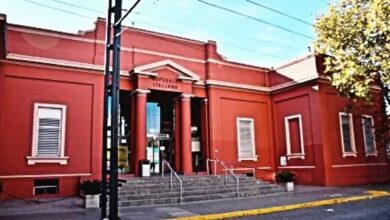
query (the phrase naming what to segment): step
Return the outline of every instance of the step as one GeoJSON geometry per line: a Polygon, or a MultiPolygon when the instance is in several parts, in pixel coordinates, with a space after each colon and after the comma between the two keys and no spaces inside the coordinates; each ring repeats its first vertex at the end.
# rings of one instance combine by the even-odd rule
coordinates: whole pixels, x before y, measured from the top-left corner
{"type": "MultiPolygon", "coordinates": [[[[126,195],[120,194],[120,195],[118,199],[121,201],[130,200],[145,199],[156,198],[177,197],[181,196],[180,195],[180,190],[174,190],[176,191],[172,191],[157,193],[149,193],[133,195],[125,194],[126,195]]],[[[236,186],[231,186],[229,187],[228,187],[209,189],[198,188],[190,191],[183,191],[183,197],[188,196],[202,195],[213,194],[227,193],[232,192],[236,192],[237,190],[236,186]]],[[[259,192],[259,189],[255,187],[251,186],[246,186],[248,187],[239,187],[239,191],[252,191],[255,193],[259,192]]]]}
{"type": "MultiPolygon", "coordinates": [[[[127,201],[119,201],[119,207],[123,208],[135,206],[150,206],[171,204],[180,203],[180,197],[167,197],[169,198],[146,199],[135,200],[127,201]]],[[[207,195],[185,196],[182,197],[182,203],[196,202],[201,201],[219,200],[226,199],[237,198],[237,192],[232,192],[230,193],[208,194],[207,195]]],[[[285,191],[282,189],[272,189],[266,191],[254,193],[253,191],[239,191],[240,197],[248,197],[263,196],[269,194],[283,193],[285,191]]]]}
{"type": "MultiPolygon", "coordinates": [[[[142,178],[136,177],[138,178],[121,179],[120,181],[126,183],[130,183],[134,184],[139,183],[153,183],[151,182],[157,183],[165,181],[170,181],[170,177],[171,176],[167,175],[164,177],[146,177],[142,178]]],[[[215,175],[217,176],[211,175],[213,176],[179,176],[179,177],[183,182],[186,181],[190,181],[215,180],[223,180],[225,179],[225,175],[215,175]]],[[[244,175],[239,175],[240,180],[241,179],[253,179],[253,177],[248,177],[244,175]]],[[[234,177],[230,175],[229,174],[228,179],[234,179],[234,177]]],[[[173,179],[178,179],[175,177],[173,177],[173,179]]]]}
{"type": "MultiPolygon", "coordinates": [[[[122,188],[124,187],[119,188],[119,193],[122,194],[137,194],[158,193],[167,192],[171,191],[170,187],[169,185],[164,187],[146,188],[122,188]]],[[[229,187],[236,187],[236,186],[235,182],[234,184],[226,184],[228,185],[222,184],[215,185],[201,186],[191,186],[183,187],[183,191],[189,191],[196,190],[200,188],[205,189],[215,189],[229,187]]],[[[241,187],[245,187],[247,186],[259,188],[261,187],[268,188],[273,186],[274,185],[266,184],[256,184],[249,182],[242,182],[238,185],[241,187]]],[[[172,189],[172,190],[177,191],[181,190],[180,189],[179,185],[174,185],[172,189]]]]}
{"type": "MultiPolygon", "coordinates": [[[[134,183],[123,183],[122,182],[121,187],[126,188],[147,187],[167,186],[170,186],[170,180],[166,181],[154,182],[134,183]]],[[[182,181],[183,186],[200,185],[208,185],[225,184],[225,180],[219,180],[217,181],[213,180],[204,180],[200,181],[182,181]]],[[[250,182],[254,184],[258,182],[258,181],[253,180],[255,179],[250,178],[248,179],[240,179],[239,182],[242,183],[246,182],[250,182]]],[[[172,181],[173,185],[179,185],[179,181],[177,179],[173,179],[172,181]]],[[[236,183],[236,180],[234,180],[228,179],[227,183],[236,183]]],[[[261,182],[259,182],[259,183],[263,183],[261,182]]]]}

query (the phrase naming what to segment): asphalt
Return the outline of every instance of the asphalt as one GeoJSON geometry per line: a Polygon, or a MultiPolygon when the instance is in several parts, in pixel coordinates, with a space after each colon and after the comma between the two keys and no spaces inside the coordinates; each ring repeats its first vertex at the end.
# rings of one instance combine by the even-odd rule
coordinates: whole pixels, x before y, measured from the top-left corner
{"type": "Polygon", "coordinates": [[[287,220],[312,220],[314,219],[329,220],[390,220],[390,196],[385,198],[381,198],[350,203],[340,204],[323,207],[319,207],[307,209],[302,209],[294,211],[286,212],[280,212],[272,214],[258,216],[254,216],[242,218],[233,218],[233,219],[256,220],[266,220],[270,219],[287,220]]]}
{"type": "MultiPolygon", "coordinates": [[[[327,199],[363,195],[369,190],[377,190],[390,192],[390,184],[382,184],[378,185],[370,185],[354,187],[326,187],[304,186],[296,186],[296,190],[293,192],[274,195],[257,197],[194,203],[181,204],[161,206],[137,207],[120,209],[120,215],[121,219],[163,219],[179,217],[195,216],[244,210],[295,204],[327,199]]],[[[52,219],[100,219],[100,209],[83,209],[83,199],[76,197],[72,197],[60,201],[50,202],[52,200],[44,200],[44,203],[29,203],[14,200],[0,202],[0,219],[52,219]]],[[[313,208],[266,215],[260,219],[273,219],[274,214],[276,219],[280,215],[287,215],[286,218],[281,217],[281,219],[295,219],[301,216],[300,212],[306,214],[313,210],[320,210],[323,215],[313,214],[312,218],[326,219],[328,212],[322,213],[326,207],[313,208]],[[294,215],[288,218],[288,214],[294,215]]],[[[386,202],[389,207],[388,198],[372,199],[386,202]]],[[[248,219],[259,219],[259,215],[252,217],[248,217],[248,219]]],[[[363,201],[356,204],[364,203],[369,201],[363,201]]],[[[377,218],[381,220],[387,218],[377,218]]],[[[387,212],[390,213],[390,207],[387,212]]]]}

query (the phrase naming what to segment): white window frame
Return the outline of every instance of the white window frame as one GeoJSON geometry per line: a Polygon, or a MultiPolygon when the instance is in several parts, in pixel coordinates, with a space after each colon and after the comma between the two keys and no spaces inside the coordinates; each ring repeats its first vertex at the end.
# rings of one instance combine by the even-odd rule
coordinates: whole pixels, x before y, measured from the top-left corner
{"type": "Polygon", "coordinates": [[[343,112],[339,112],[339,120],[341,143],[342,151],[344,159],[346,157],[357,157],[356,145],[354,132],[353,115],[350,113],[343,112]],[[345,152],[344,144],[344,140],[342,122],[342,116],[348,116],[349,118],[349,126],[351,141],[351,152],[345,152]]]}
{"type": "Polygon", "coordinates": [[[258,159],[258,155],[256,155],[256,150],[254,125],[254,119],[252,118],[237,117],[236,121],[237,135],[237,141],[238,147],[237,145],[238,153],[238,161],[257,161],[258,159]],[[251,157],[242,157],[240,154],[241,150],[240,137],[240,132],[239,125],[240,121],[247,121],[251,122],[251,130],[252,148],[253,156],[251,157]]]}
{"type": "Polygon", "coordinates": [[[297,115],[293,115],[285,117],[285,127],[286,143],[287,153],[286,155],[287,159],[294,159],[296,158],[301,159],[305,159],[304,143],[303,132],[302,118],[301,114],[295,114],[297,115]],[[289,127],[289,120],[293,120],[291,119],[298,119],[299,125],[299,132],[301,147],[300,145],[301,153],[292,153],[291,150],[290,130],[289,127]]]}
{"type": "Polygon", "coordinates": [[[65,156],[65,140],[66,118],[66,109],[67,109],[66,105],[55,104],[39,103],[34,103],[33,125],[32,146],[31,156],[27,156],[27,165],[34,165],[37,163],[58,163],[61,165],[66,165],[69,157],[65,156]],[[46,108],[61,109],[61,126],[60,149],[60,155],[56,157],[41,156],[37,155],[38,133],[39,118],[38,117],[39,108],[46,108]]]}
{"type": "Polygon", "coordinates": [[[374,156],[376,157],[378,156],[378,152],[376,146],[375,133],[374,124],[374,120],[372,116],[370,115],[362,115],[362,127],[364,142],[365,149],[365,153],[366,157],[370,156],[374,156]],[[369,152],[367,151],[366,140],[365,130],[364,121],[365,118],[371,119],[372,124],[373,142],[374,152],[369,152]]]}

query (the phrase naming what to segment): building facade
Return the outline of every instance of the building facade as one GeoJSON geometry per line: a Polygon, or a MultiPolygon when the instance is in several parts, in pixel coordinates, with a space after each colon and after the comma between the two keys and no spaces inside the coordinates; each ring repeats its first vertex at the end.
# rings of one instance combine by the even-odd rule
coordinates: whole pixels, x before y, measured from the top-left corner
{"type": "MultiPolygon", "coordinates": [[[[271,181],[276,171],[289,170],[297,173],[297,183],[330,186],[363,184],[390,181],[390,169],[385,150],[375,140],[373,126],[377,119],[373,113],[380,107],[377,100],[373,106],[362,106],[357,112],[346,110],[348,102],[329,84],[329,80],[322,76],[323,68],[321,58],[309,54],[273,69],[264,68],[228,61],[217,52],[217,44],[213,41],[204,42],[128,27],[122,32],[120,99],[120,133],[119,160],[120,173],[140,176],[140,161],[147,160],[151,161],[151,172],[157,174],[162,173],[162,160],[168,161],[177,172],[186,175],[204,174],[206,170],[206,159],[217,159],[239,166],[255,167],[257,178],[271,181]]],[[[79,182],[84,179],[101,179],[102,141],[105,19],[98,19],[93,30],[72,34],[7,23],[4,14],[0,19],[0,179],[4,184],[4,190],[16,196],[27,198],[52,195],[64,196],[73,194],[79,182]]]]}

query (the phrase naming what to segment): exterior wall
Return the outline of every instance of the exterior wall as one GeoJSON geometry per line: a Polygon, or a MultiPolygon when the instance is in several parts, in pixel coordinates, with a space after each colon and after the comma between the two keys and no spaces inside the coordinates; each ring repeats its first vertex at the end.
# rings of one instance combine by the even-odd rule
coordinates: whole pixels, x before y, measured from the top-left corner
{"type": "Polygon", "coordinates": [[[297,174],[297,182],[300,184],[325,185],[324,178],[325,174],[323,166],[321,127],[321,124],[319,99],[316,83],[315,82],[307,85],[279,92],[272,96],[274,111],[275,139],[276,139],[276,162],[279,171],[284,170],[289,170],[297,174]],[[285,123],[285,118],[293,115],[301,115],[303,134],[303,141],[305,154],[304,158],[287,158],[287,165],[283,167],[280,163],[280,157],[287,155],[287,147],[285,123]]]}
{"type": "Polygon", "coordinates": [[[209,90],[210,104],[211,144],[211,158],[222,160],[227,162],[250,167],[254,167],[258,169],[258,177],[264,179],[272,179],[271,175],[274,170],[274,161],[272,117],[270,97],[260,93],[253,93],[245,91],[239,91],[217,88],[212,88],[209,90]],[[238,153],[237,126],[236,121],[238,117],[251,118],[254,120],[255,152],[258,157],[256,161],[238,161],[238,153]]]}
{"type": "Polygon", "coordinates": [[[370,183],[385,182],[390,180],[389,171],[390,173],[390,167],[386,157],[385,148],[377,143],[376,146],[378,152],[378,156],[366,156],[365,152],[363,134],[361,119],[361,115],[374,115],[374,125],[377,120],[374,114],[375,108],[371,107],[367,108],[360,104],[356,104],[353,110],[352,109],[354,134],[356,144],[357,156],[355,157],[349,156],[343,157],[342,149],[339,116],[339,112],[345,112],[346,110],[347,100],[339,96],[336,90],[326,85],[323,85],[320,90],[323,104],[321,117],[325,123],[323,124],[324,148],[329,149],[323,152],[326,158],[325,165],[327,168],[327,179],[326,185],[333,186],[366,184],[370,183]]]}
{"type": "MultiPolygon", "coordinates": [[[[358,153],[356,158],[343,158],[341,152],[338,112],[344,109],[346,102],[316,74],[323,71],[323,67],[315,57],[308,56],[273,70],[226,61],[218,54],[216,41],[203,42],[132,28],[128,28],[122,35],[121,89],[135,93],[142,92],[143,102],[136,103],[135,98],[128,97],[131,107],[145,113],[143,105],[149,90],[171,92],[176,95],[187,100],[191,97],[202,99],[203,103],[200,118],[207,123],[207,130],[202,134],[207,156],[212,159],[217,159],[230,163],[257,168],[257,178],[272,180],[276,171],[290,170],[296,173],[298,184],[329,185],[348,185],[388,181],[390,168],[383,148],[378,147],[378,157],[365,157],[359,115],[367,112],[361,112],[355,115],[355,131],[358,153]],[[280,165],[280,157],[286,155],[286,142],[285,117],[301,114],[305,155],[303,159],[289,159],[286,166],[280,165]],[[254,119],[256,161],[238,161],[237,121],[238,117],[254,119]],[[154,84],[158,77],[174,80],[178,88],[170,88],[154,84]],[[142,72],[135,70],[143,66],[142,72]],[[153,65],[149,69],[143,65],[153,65]]],[[[96,23],[96,29],[78,34],[71,34],[11,24],[5,25],[5,20],[0,16],[0,125],[0,179],[5,182],[5,190],[23,198],[32,198],[33,179],[58,178],[60,182],[60,196],[72,195],[76,186],[82,179],[100,178],[101,166],[103,79],[105,21],[100,19],[96,23]],[[65,156],[69,156],[68,165],[50,164],[28,165],[26,157],[31,155],[32,143],[33,105],[37,103],[65,104],[67,109],[65,156]],[[1,51],[7,51],[7,57],[1,51]]],[[[178,112],[188,128],[190,115],[188,109],[185,116],[178,112]]],[[[140,125],[133,120],[129,123],[134,127],[140,125]]],[[[131,112],[131,119],[137,118],[137,113],[131,112]]],[[[131,146],[139,146],[132,139],[131,146]]],[[[177,142],[183,145],[184,141],[179,138],[177,142]]],[[[182,121],[176,121],[181,126],[182,121]]]]}
{"type": "Polygon", "coordinates": [[[20,190],[24,187],[31,186],[34,179],[47,178],[60,178],[60,196],[68,195],[75,190],[75,179],[86,178],[100,178],[101,130],[102,113],[101,109],[102,103],[102,76],[95,73],[85,73],[68,69],[48,67],[44,65],[28,66],[24,63],[6,63],[0,63],[0,71],[4,76],[3,88],[7,95],[2,98],[2,106],[0,129],[0,149],[1,153],[0,166],[0,177],[7,189],[19,196],[27,198],[33,197],[31,188],[20,190]],[[33,108],[35,103],[63,104],[67,106],[65,141],[65,156],[69,157],[67,165],[61,165],[53,163],[38,163],[34,165],[28,165],[26,157],[32,155],[33,108]]]}

